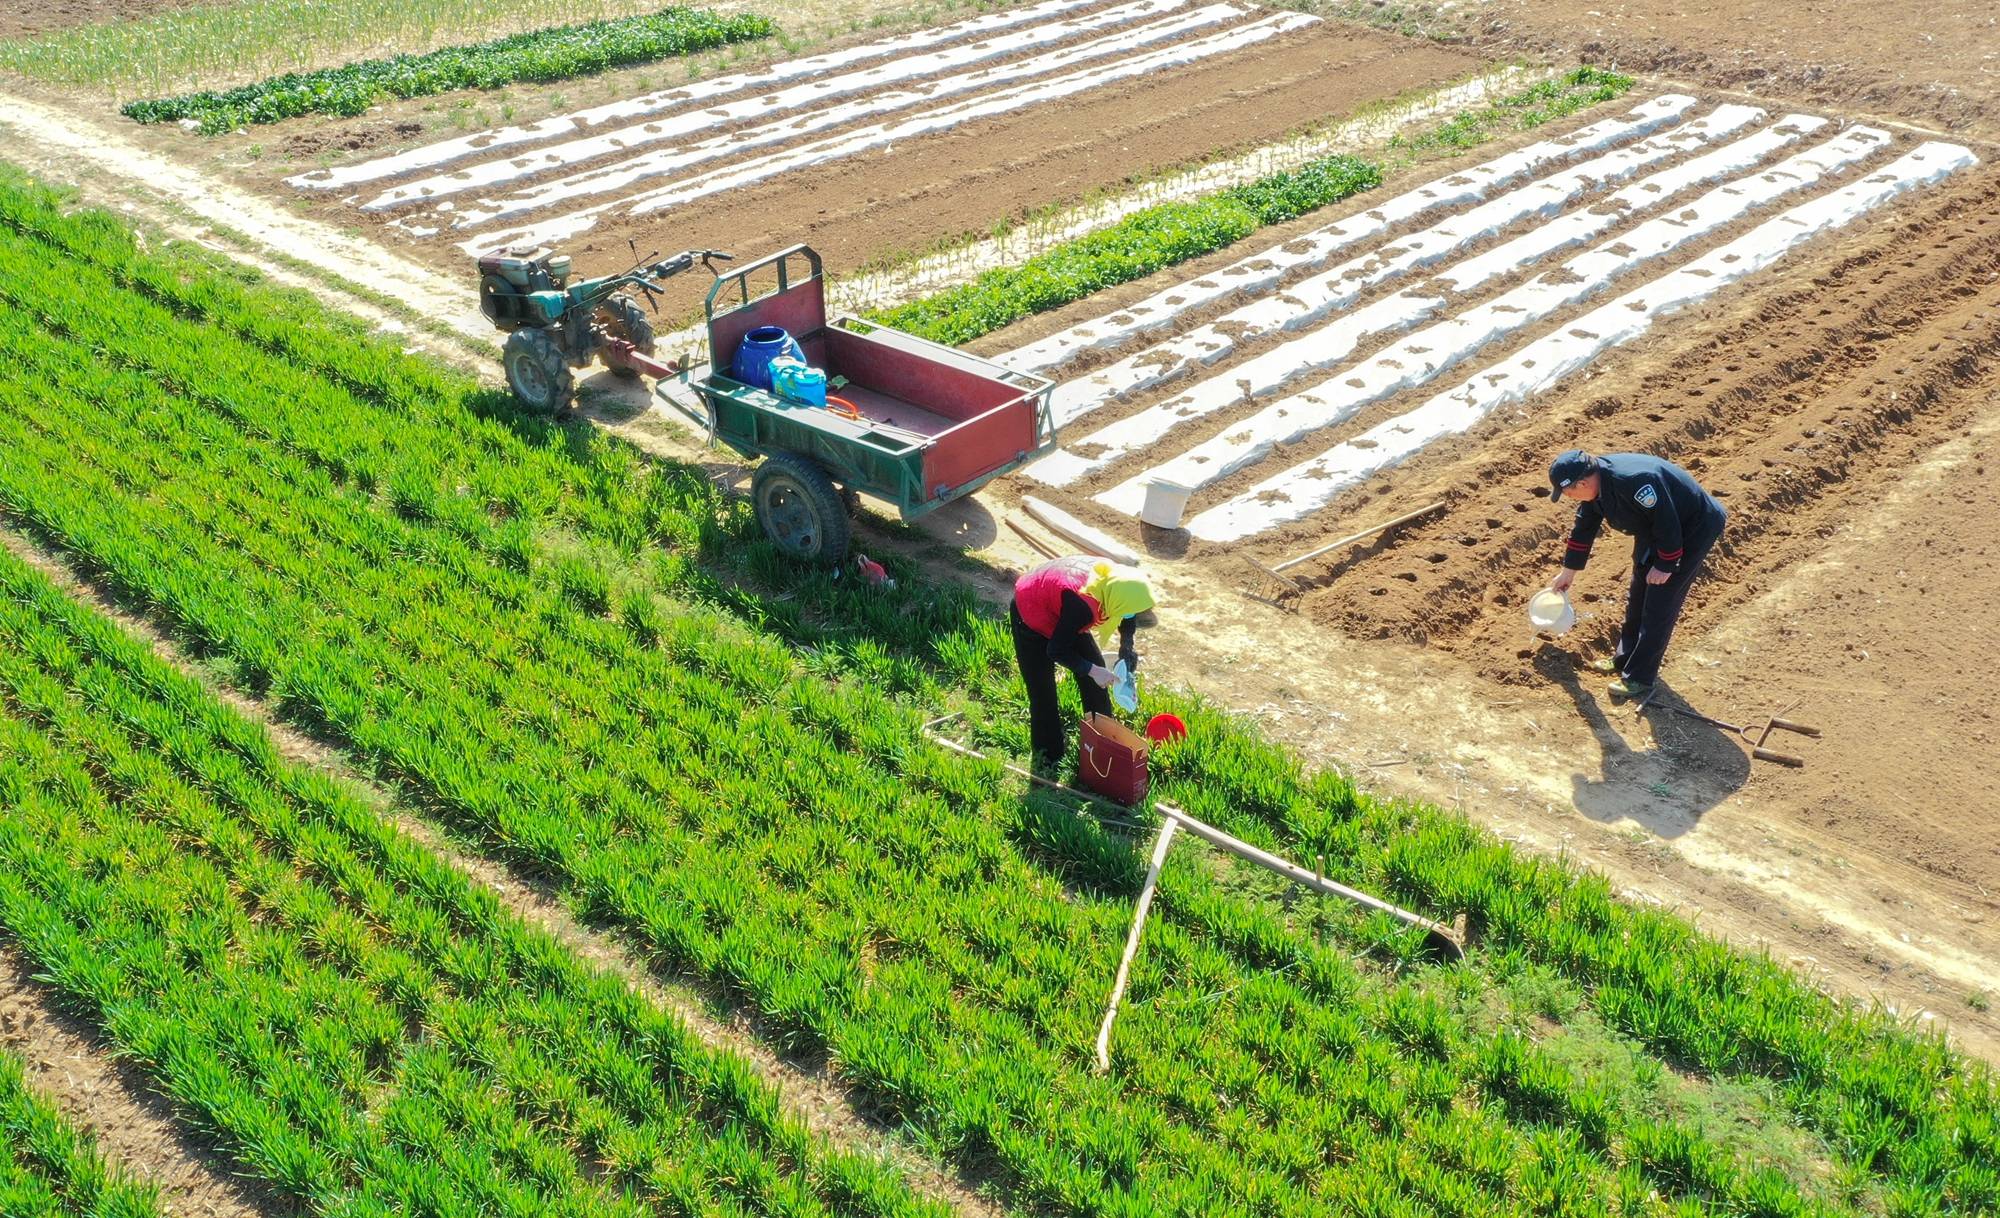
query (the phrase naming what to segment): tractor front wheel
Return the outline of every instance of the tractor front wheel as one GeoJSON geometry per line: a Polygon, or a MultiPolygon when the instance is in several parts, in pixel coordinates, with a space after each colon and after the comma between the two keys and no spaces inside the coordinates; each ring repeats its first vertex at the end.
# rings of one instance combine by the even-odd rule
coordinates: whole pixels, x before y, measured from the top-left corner
{"type": "Polygon", "coordinates": [[[842,498],[825,471],[809,459],[792,453],[775,453],[767,457],[753,474],[752,495],[758,521],[774,544],[793,557],[812,562],[837,563],[845,557],[850,543],[850,527],[842,498]]]}
{"type": "Polygon", "coordinates": [[[509,385],[518,400],[531,411],[552,415],[568,405],[574,393],[574,380],[560,347],[548,331],[538,328],[523,328],[510,334],[503,348],[503,364],[509,385]]]}
{"type": "MultiPolygon", "coordinates": [[[[651,319],[638,302],[627,296],[616,296],[602,307],[608,323],[607,328],[612,335],[628,342],[640,353],[651,357],[655,350],[655,332],[651,319]]],[[[637,370],[627,365],[610,364],[613,374],[628,378],[638,376],[637,370]]]]}

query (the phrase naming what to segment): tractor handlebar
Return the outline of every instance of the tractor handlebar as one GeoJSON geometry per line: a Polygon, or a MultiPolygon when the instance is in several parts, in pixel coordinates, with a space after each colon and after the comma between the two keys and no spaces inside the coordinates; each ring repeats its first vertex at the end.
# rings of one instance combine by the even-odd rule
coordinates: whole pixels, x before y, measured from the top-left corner
{"type": "Polygon", "coordinates": [[[733,253],[712,249],[695,249],[683,251],[671,257],[648,265],[642,260],[631,269],[618,275],[591,282],[586,288],[595,300],[607,299],[617,288],[627,285],[635,286],[645,294],[648,306],[657,313],[658,307],[657,297],[664,292],[660,282],[692,269],[697,260],[719,280],[721,273],[712,262],[733,260],[733,253]]]}
{"type": "Polygon", "coordinates": [[[691,269],[697,260],[713,274],[720,276],[712,264],[712,260],[728,261],[733,259],[733,254],[719,250],[697,249],[684,251],[645,269],[644,273],[657,279],[669,278],[691,269]]]}

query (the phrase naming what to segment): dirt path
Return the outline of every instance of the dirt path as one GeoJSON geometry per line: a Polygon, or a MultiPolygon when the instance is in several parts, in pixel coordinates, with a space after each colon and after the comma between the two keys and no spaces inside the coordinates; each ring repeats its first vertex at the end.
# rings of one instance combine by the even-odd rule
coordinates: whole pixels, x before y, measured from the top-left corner
{"type": "Polygon", "coordinates": [[[0,1047],[25,1060],[27,1085],[52,1102],[73,1125],[95,1136],[110,1163],[160,1187],[161,1213],[172,1218],[261,1218],[291,1213],[290,1205],[234,1174],[231,1164],[204,1145],[176,1120],[172,1103],[155,1092],[137,1066],[119,1060],[88,1024],[59,1008],[49,987],[33,979],[37,968],[11,944],[0,944],[0,1047]]]}
{"type": "Polygon", "coordinates": [[[399,301],[480,342],[490,342],[494,332],[461,282],[432,273],[359,237],[347,236],[145,147],[111,127],[27,98],[0,92],[0,130],[7,133],[6,158],[56,182],[98,183],[104,194],[159,216],[170,231],[187,228],[189,219],[240,234],[276,257],[316,265],[399,301]]]}

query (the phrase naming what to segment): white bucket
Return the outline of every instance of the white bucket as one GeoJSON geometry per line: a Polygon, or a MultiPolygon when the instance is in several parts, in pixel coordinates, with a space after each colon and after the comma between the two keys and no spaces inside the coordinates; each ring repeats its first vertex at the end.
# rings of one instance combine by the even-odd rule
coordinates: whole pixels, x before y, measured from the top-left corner
{"type": "Polygon", "coordinates": [[[1145,483],[1145,497],[1139,516],[1144,523],[1164,529],[1177,529],[1181,527],[1182,516],[1193,488],[1164,479],[1154,478],[1145,483]]]}
{"type": "Polygon", "coordinates": [[[1577,617],[1566,593],[1545,588],[1534,595],[1528,603],[1528,615],[1531,623],[1536,630],[1557,634],[1562,634],[1572,627],[1577,617]]]}

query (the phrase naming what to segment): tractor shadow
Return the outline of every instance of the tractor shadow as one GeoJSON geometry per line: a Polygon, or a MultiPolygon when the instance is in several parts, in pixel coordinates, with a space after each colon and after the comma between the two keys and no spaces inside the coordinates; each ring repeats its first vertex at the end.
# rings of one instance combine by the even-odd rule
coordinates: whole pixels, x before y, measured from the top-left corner
{"type": "Polygon", "coordinates": [[[577,407],[572,408],[579,414],[612,425],[629,424],[655,409],[657,404],[650,382],[639,378],[622,376],[609,370],[599,370],[578,378],[577,407]]]}
{"type": "Polygon", "coordinates": [[[1708,811],[1743,787],[1750,776],[1751,758],[1736,736],[1712,725],[1671,713],[1667,705],[1689,705],[1664,679],[1657,683],[1653,696],[1640,708],[1616,704],[1589,687],[1570,654],[1545,645],[1532,661],[1538,672],[1567,695],[1603,753],[1599,776],[1572,773],[1572,802],[1579,813],[1608,826],[1630,821],[1658,838],[1675,839],[1692,831],[1708,811]]]}
{"type": "MultiPolygon", "coordinates": [[[[983,550],[991,547],[1000,537],[1000,523],[991,510],[981,503],[976,493],[942,505],[919,519],[913,527],[929,537],[948,546],[969,551],[983,550]]],[[[896,518],[896,508],[864,498],[881,515],[893,522],[896,518]]]]}

